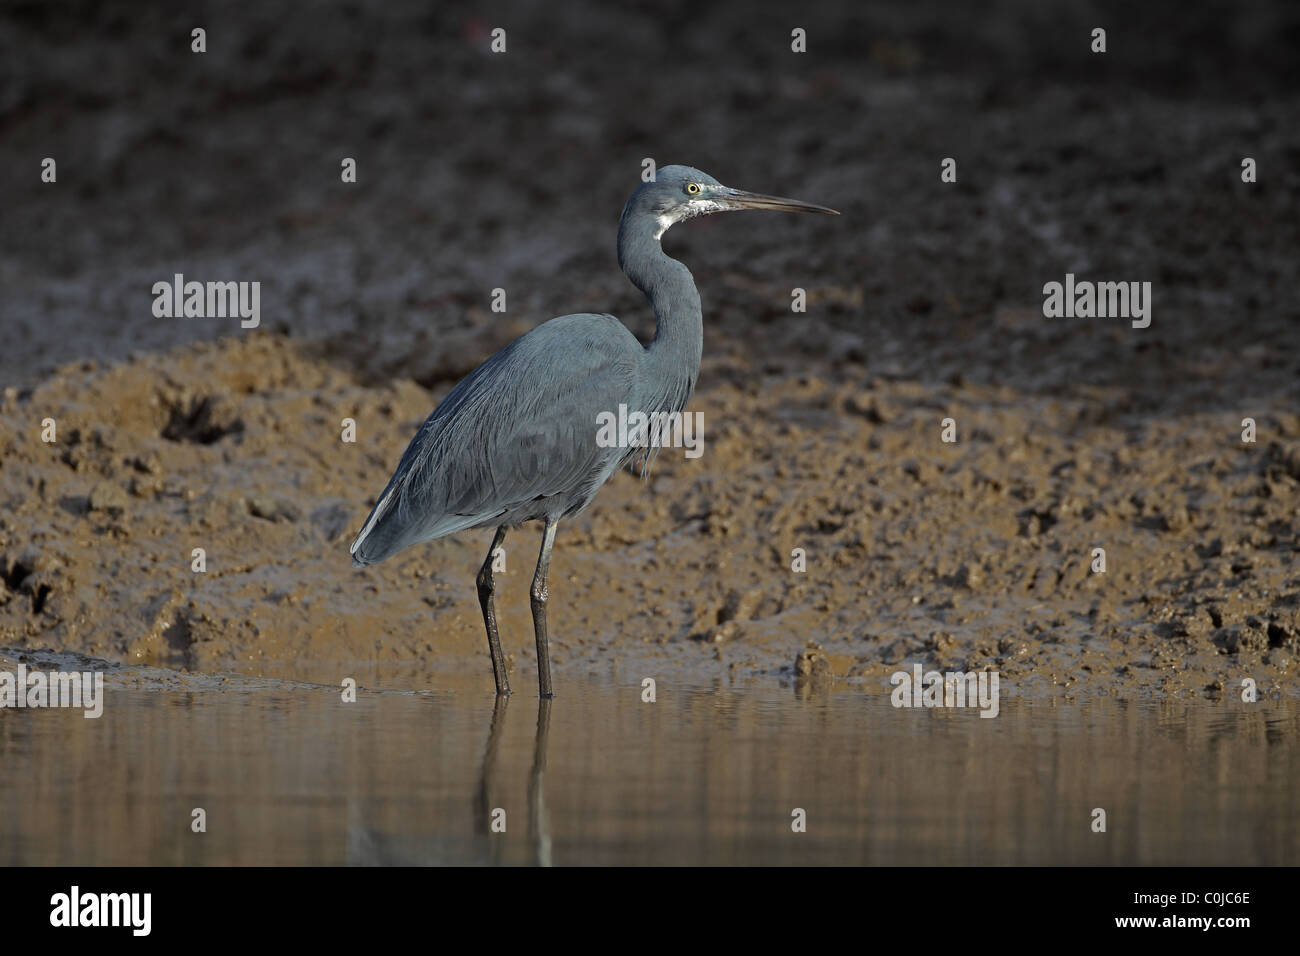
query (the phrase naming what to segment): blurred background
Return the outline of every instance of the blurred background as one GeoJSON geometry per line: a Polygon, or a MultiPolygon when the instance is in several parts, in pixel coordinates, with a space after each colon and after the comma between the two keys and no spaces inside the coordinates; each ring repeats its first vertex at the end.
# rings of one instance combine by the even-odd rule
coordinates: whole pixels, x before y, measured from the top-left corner
{"type": "Polygon", "coordinates": [[[1295,278],[1300,148],[1300,11],[1292,4],[1074,2],[707,4],[685,2],[441,4],[382,2],[220,4],[5,2],[0,36],[0,139],[4,342],[0,381],[24,386],[57,364],[88,357],[111,358],[238,331],[213,320],[155,321],[148,286],[170,276],[261,280],[263,325],[324,343],[330,356],[370,380],[409,375],[428,387],[463,374],[488,352],[544,318],[573,311],[615,311],[645,337],[653,324],[614,262],[614,224],[645,159],[698,166],[728,184],[822,201],[844,211],[841,220],[760,227],[737,216],[675,232],[667,245],[697,273],[706,307],[707,358],[806,368],[809,360],[851,361],[913,377],[993,379],[1046,390],[1122,382],[1140,403],[1283,389],[1297,377],[1295,278]],[[1042,321],[1042,284],[1065,275],[1154,283],[1155,329],[1136,337],[1115,322],[1042,321]],[[807,287],[817,308],[791,321],[789,287],[807,287]],[[510,292],[506,318],[485,311],[493,287],[510,292]],[[58,187],[40,183],[40,159],[58,159],[58,187]],[[942,158],[957,159],[958,184],[939,183],[942,158]],[[341,158],[357,159],[358,184],[340,183],[341,158]],[[207,54],[189,52],[193,27],[207,29],[207,54]],[[1260,181],[1243,185],[1239,163],[1255,157],[1260,181]],[[507,53],[489,52],[491,29],[507,30],[507,53]],[[1095,26],[1108,30],[1105,55],[1089,52],[1095,26]],[[807,30],[807,54],[790,52],[793,28],[807,30]]]}

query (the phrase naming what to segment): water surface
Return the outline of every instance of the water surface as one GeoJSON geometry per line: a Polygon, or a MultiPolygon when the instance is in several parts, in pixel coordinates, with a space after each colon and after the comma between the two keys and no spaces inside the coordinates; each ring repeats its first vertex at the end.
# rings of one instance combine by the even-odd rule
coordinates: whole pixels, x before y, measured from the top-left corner
{"type": "Polygon", "coordinates": [[[642,702],[640,684],[582,683],[569,677],[549,707],[521,691],[501,706],[476,688],[413,693],[364,693],[345,704],[336,689],[270,681],[186,690],[109,685],[102,719],[86,720],[76,711],[0,711],[0,863],[13,864],[1294,864],[1300,859],[1295,797],[1297,711],[1291,703],[1003,701],[997,719],[980,719],[977,711],[896,710],[878,689],[849,685],[813,693],[773,684],[736,688],[658,686],[656,703],[642,702]],[[207,833],[191,833],[192,810],[206,810],[207,833]],[[1092,810],[1106,809],[1107,833],[1092,832],[1092,810]],[[792,832],[794,810],[806,812],[807,832],[792,832]]]}

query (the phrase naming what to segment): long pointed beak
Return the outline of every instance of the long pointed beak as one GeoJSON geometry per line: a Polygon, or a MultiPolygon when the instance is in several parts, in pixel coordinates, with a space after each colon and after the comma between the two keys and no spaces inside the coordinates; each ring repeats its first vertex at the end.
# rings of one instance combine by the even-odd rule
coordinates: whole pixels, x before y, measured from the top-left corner
{"type": "Polygon", "coordinates": [[[754,209],[763,210],[813,213],[831,215],[840,215],[837,211],[828,207],[793,199],[766,195],[735,189],[727,188],[712,198],[730,210],[754,209]]]}

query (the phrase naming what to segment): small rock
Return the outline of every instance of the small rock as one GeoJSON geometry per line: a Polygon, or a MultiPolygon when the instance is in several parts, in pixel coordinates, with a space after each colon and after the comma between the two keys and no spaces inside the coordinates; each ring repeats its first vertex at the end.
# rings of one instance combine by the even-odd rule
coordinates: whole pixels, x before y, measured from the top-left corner
{"type": "MultiPolygon", "coordinates": [[[[22,568],[29,572],[46,573],[64,567],[64,560],[57,554],[46,548],[42,548],[35,545],[28,545],[18,557],[16,567],[22,568]]],[[[11,568],[8,573],[13,573],[11,568]]]]}
{"type": "Polygon", "coordinates": [[[973,590],[980,588],[984,582],[984,578],[982,570],[979,565],[972,563],[966,563],[959,570],[957,576],[958,583],[964,587],[973,590]]]}
{"type": "Polygon", "coordinates": [[[795,663],[795,672],[797,677],[803,679],[822,680],[833,679],[833,672],[830,660],[824,653],[819,645],[811,644],[797,655],[795,663]]]}
{"type": "Polygon", "coordinates": [[[722,643],[734,640],[739,636],[739,622],[735,620],[728,620],[722,624],[709,630],[706,635],[706,640],[711,643],[722,643]]]}
{"type": "Polygon", "coordinates": [[[157,455],[150,453],[146,455],[138,455],[133,457],[130,461],[130,465],[137,471],[144,474],[155,475],[159,474],[162,469],[161,463],[157,455]]]}
{"type": "Polygon", "coordinates": [[[297,522],[301,517],[301,510],[289,502],[264,496],[258,496],[248,500],[248,510],[251,515],[271,521],[280,521],[297,522]]]}
{"type": "Polygon", "coordinates": [[[120,513],[126,509],[129,500],[126,491],[115,483],[107,481],[100,481],[93,486],[88,499],[89,509],[93,511],[102,511],[120,513]]]}
{"type": "Polygon", "coordinates": [[[873,424],[887,424],[894,416],[892,410],[876,396],[866,393],[858,393],[849,397],[845,403],[846,411],[863,417],[873,424]]]}

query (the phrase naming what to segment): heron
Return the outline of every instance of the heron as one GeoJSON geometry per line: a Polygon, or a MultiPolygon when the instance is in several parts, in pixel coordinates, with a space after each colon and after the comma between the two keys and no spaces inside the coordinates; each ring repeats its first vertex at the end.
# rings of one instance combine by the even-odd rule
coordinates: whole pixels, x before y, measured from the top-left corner
{"type": "Polygon", "coordinates": [[[508,531],[530,521],[542,522],[541,546],[530,589],[540,698],[553,697],[547,624],[548,571],[559,522],[584,510],[609,478],[627,463],[647,474],[655,452],[648,441],[617,448],[598,440],[597,421],[624,406],[657,422],[684,411],[695,390],[702,355],[703,333],[701,301],[690,270],[662,250],[661,238],[672,225],[698,216],[741,210],[768,210],[839,215],[826,206],[727,187],[697,168],[671,164],[637,187],[622,211],[617,238],[618,263],[629,280],[649,301],[657,323],[652,341],[646,346],[612,314],[570,314],[548,320],[494,353],[456,385],[417,430],[349,550],[355,567],[373,565],[412,545],[471,529],[496,529],[476,582],[498,697],[511,694],[496,618],[494,558],[508,531]]]}

